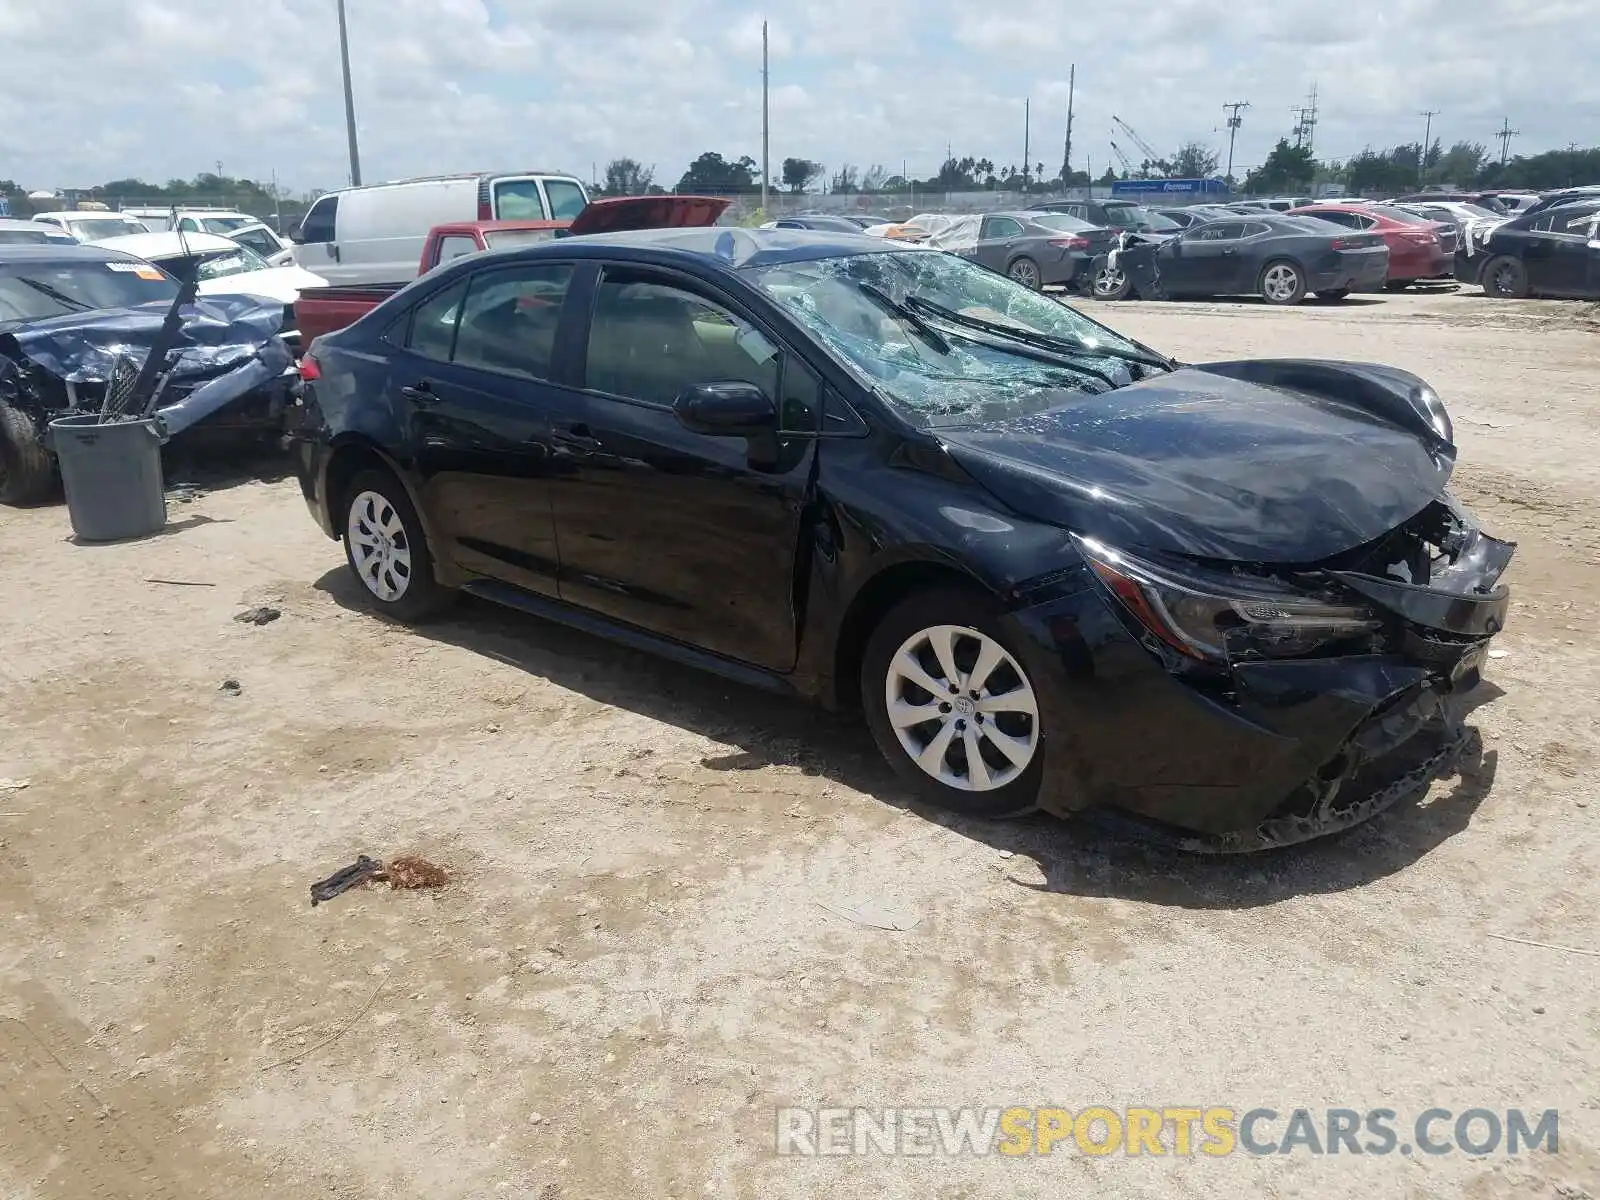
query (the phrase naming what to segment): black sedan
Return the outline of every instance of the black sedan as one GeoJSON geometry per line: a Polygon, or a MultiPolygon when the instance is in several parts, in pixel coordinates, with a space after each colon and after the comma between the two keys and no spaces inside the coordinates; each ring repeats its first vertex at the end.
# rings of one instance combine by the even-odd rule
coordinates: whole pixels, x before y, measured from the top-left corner
{"type": "Polygon", "coordinates": [[[1108,252],[1115,240],[1115,234],[1064,214],[1032,211],[985,214],[980,220],[975,242],[956,251],[1035,290],[1048,286],[1079,287],[1089,280],[1096,257],[1108,252]]]}
{"type": "Polygon", "coordinates": [[[356,585],[377,610],[411,621],[437,613],[460,590],[830,708],[860,708],[887,760],[928,800],[983,818],[1112,806],[1220,850],[1294,841],[1353,823],[1418,787],[1459,749],[1460,704],[1508,610],[1501,576],[1514,547],[1484,534],[1447,491],[1456,451],[1446,410],[1422,379],[1387,367],[1290,359],[1182,366],[1063,305],[955,255],[856,236],[708,228],[597,235],[463,258],[425,276],[346,329],[317,339],[306,356],[304,424],[291,435],[304,498],[326,534],[342,541],[356,585]]]}
{"type": "Polygon", "coordinates": [[[1462,244],[1454,255],[1454,275],[1458,281],[1481,285],[1487,294],[1503,298],[1546,297],[1600,299],[1600,197],[1527,213],[1497,226],[1478,242],[1462,244]]]}
{"type": "Polygon", "coordinates": [[[1312,293],[1325,300],[1341,300],[1353,290],[1377,290],[1384,284],[1390,254],[1380,235],[1351,232],[1312,218],[1263,214],[1205,222],[1162,242],[1135,242],[1109,256],[1097,267],[1092,287],[1095,298],[1113,300],[1137,296],[1150,299],[1228,295],[1259,295],[1271,304],[1293,305],[1312,293]]]}

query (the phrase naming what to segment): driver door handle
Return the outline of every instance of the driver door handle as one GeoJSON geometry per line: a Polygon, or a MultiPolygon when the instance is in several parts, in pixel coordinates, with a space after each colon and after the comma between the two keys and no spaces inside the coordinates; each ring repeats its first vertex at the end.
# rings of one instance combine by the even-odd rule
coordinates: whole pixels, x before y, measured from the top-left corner
{"type": "Polygon", "coordinates": [[[588,424],[579,423],[556,431],[551,436],[551,441],[556,446],[574,453],[583,454],[593,454],[603,449],[603,444],[599,439],[594,437],[588,424]]]}
{"type": "Polygon", "coordinates": [[[400,389],[402,397],[414,404],[424,407],[438,403],[439,397],[433,393],[431,387],[426,380],[416,385],[405,386],[400,389]]]}

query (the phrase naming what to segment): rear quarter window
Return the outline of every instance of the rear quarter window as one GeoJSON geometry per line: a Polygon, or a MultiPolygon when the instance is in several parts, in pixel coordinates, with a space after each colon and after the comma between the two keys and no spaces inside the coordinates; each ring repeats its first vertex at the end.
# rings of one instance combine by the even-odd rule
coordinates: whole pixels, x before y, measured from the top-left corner
{"type": "Polygon", "coordinates": [[[547,218],[536,179],[500,181],[494,185],[494,212],[500,220],[535,220],[547,218]]]}

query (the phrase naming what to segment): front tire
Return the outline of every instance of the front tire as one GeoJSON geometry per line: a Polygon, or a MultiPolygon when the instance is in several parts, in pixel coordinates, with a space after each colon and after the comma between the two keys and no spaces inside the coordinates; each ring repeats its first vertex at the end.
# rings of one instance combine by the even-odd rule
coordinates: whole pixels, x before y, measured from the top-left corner
{"type": "Polygon", "coordinates": [[[1349,296],[1351,289],[1347,288],[1325,289],[1314,294],[1318,300],[1329,303],[1338,303],[1343,301],[1349,296]]]}
{"type": "Polygon", "coordinates": [[[19,505],[36,503],[49,497],[55,486],[55,466],[50,454],[41,442],[36,425],[28,415],[4,401],[0,401],[0,503],[19,505]]]}
{"type": "Polygon", "coordinates": [[[975,589],[943,588],[913,595],[887,612],[867,642],[861,669],[862,698],[871,734],[890,765],[927,802],[966,816],[1002,820],[1035,811],[1045,758],[1037,689],[998,623],[996,607],[975,589]]]}
{"type": "Polygon", "coordinates": [[[1285,260],[1276,260],[1264,268],[1258,281],[1258,291],[1268,303],[1281,306],[1290,306],[1299,304],[1307,294],[1304,274],[1296,264],[1285,260]]]}
{"type": "Polygon", "coordinates": [[[422,621],[448,608],[455,594],[437,583],[424,529],[405,488],[395,476],[385,471],[369,470],[356,474],[345,491],[343,535],[348,564],[370,606],[396,620],[409,623],[422,621]]]}

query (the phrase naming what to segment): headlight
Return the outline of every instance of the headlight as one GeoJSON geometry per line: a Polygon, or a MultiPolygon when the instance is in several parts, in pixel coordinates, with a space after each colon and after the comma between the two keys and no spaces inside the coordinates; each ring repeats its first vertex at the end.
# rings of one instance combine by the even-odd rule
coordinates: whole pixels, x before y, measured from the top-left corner
{"type": "Polygon", "coordinates": [[[1074,542],[1101,581],[1143,627],[1171,649],[1190,659],[1221,664],[1245,652],[1262,657],[1296,657],[1381,628],[1381,622],[1365,606],[1333,603],[1265,582],[1234,576],[1183,574],[1142,561],[1094,540],[1074,537],[1074,542]]]}

